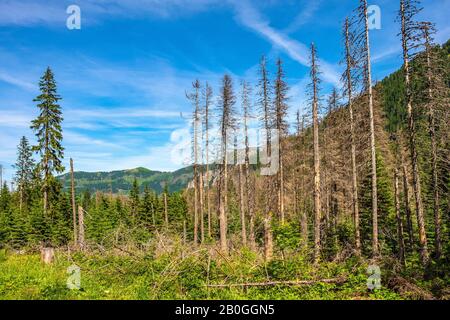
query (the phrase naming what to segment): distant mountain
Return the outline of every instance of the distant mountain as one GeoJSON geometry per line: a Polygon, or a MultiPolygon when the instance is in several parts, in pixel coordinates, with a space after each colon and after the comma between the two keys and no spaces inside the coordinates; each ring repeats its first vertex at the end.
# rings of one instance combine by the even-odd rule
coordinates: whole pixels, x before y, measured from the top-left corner
{"type": "MultiPolygon", "coordinates": [[[[106,172],[75,172],[74,175],[76,183],[76,192],[78,193],[87,190],[93,192],[97,191],[119,193],[127,193],[131,188],[134,178],[137,178],[142,191],[146,185],[153,190],[159,193],[163,190],[165,184],[167,183],[170,192],[179,191],[187,187],[193,176],[193,172],[192,167],[188,167],[172,172],[153,171],[145,168],[140,167],[135,169],[106,172]]],[[[70,172],[58,177],[66,190],[70,189],[70,172]]]]}

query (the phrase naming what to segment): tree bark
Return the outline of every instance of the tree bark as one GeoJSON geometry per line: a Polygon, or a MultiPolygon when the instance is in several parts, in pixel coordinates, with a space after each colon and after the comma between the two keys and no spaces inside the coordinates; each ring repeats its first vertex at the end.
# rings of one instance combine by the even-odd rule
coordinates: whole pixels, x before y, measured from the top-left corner
{"type": "Polygon", "coordinates": [[[71,157],[70,161],[71,179],[71,200],[72,204],[73,220],[73,231],[74,241],[75,247],[78,243],[77,232],[77,227],[76,210],[75,195],[75,191],[74,172],[73,160],[71,157]]]}
{"type": "Polygon", "coordinates": [[[270,261],[272,259],[273,253],[273,243],[271,226],[272,220],[272,215],[270,211],[269,211],[264,220],[264,245],[265,243],[264,250],[264,254],[266,262],[270,261]]]}
{"type": "Polygon", "coordinates": [[[432,181],[433,203],[433,207],[435,230],[435,255],[438,259],[442,253],[442,246],[441,225],[439,191],[438,181],[437,154],[436,129],[436,124],[434,103],[433,88],[432,90],[433,82],[432,80],[433,74],[431,63],[431,45],[430,41],[429,28],[425,25],[425,43],[426,51],[427,69],[428,91],[429,132],[431,143],[432,159],[432,181]]]}
{"type": "Polygon", "coordinates": [[[403,236],[403,225],[400,208],[399,195],[399,176],[398,169],[396,166],[394,174],[394,187],[395,205],[395,209],[397,222],[397,226],[398,252],[399,258],[402,265],[405,266],[405,248],[403,236]]]}
{"type": "Polygon", "coordinates": [[[410,250],[413,250],[414,246],[414,237],[412,220],[410,202],[408,178],[407,168],[406,164],[402,164],[403,175],[403,179],[404,201],[405,211],[407,223],[408,242],[409,244],[410,250]]]}
{"type": "Polygon", "coordinates": [[[164,201],[164,208],[165,224],[166,228],[168,228],[169,224],[168,214],[168,210],[167,193],[165,192],[163,193],[164,201]]]}
{"type": "Polygon", "coordinates": [[[408,123],[409,143],[412,170],[413,184],[413,189],[415,200],[415,204],[419,233],[420,255],[421,262],[423,266],[427,265],[429,260],[426,231],[425,230],[425,225],[423,205],[422,201],[421,186],[418,164],[418,156],[416,146],[416,135],[415,122],[412,107],[412,97],[410,77],[409,56],[408,43],[407,45],[408,32],[406,22],[404,0],[402,0],[400,12],[401,12],[402,30],[402,40],[405,81],[406,90],[407,112],[408,123]]]}
{"type": "Polygon", "coordinates": [[[246,222],[246,218],[244,202],[245,203],[243,185],[244,187],[243,178],[243,171],[242,164],[238,164],[239,176],[239,201],[241,220],[241,232],[242,244],[243,246],[247,246],[247,239],[246,222]]]}
{"type": "Polygon", "coordinates": [[[321,231],[320,233],[321,213],[321,203],[320,196],[321,198],[320,181],[320,160],[319,137],[318,107],[318,78],[316,60],[316,53],[314,44],[311,45],[311,60],[312,64],[311,68],[311,72],[313,84],[313,100],[312,104],[313,126],[314,163],[314,262],[318,263],[320,259],[320,254],[321,246],[320,239],[321,231]]]}
{"type": "Polygon", "coordinates": [[[361,255],[361,240],[359,222],[358,184],[357,179],[356,153],[355,136],[355,127],[353,109],[353,90],[351,69],[353,63],[351,57],[351,47],[349,33],[349,22],[347,17],[345,24],[345,35],[346,57],[346,71],[348,107],[350,122],[350,130],[351,152],[352,178],[352,203],[353,219],[355,231],[355,250],[357,255],[361,255]]]}
{"type": "Polygon", "coordinates": [[[369,112],[370,134],[371,163],[372,191],[372,255],[375,257],[379,256],[378,227],[378,205],[377,182],[377,175],[375,134],[373,96],[371,69],[371,56],[370,51],[369,28],[369,20],[367,6],[367,1],[363,0],[365,23],[365,36],[366,66],[365,64],[366,72],[366,83],[368,94],[369,112]]]}
{"type": "Polygon", "coordinates": [[[83,206],[78,206],[78,227],[79,232],[78,234],[79,246],[83,251],[85,244],[85,234],[84,215],[84,211],[82,207],[83,206]]]}

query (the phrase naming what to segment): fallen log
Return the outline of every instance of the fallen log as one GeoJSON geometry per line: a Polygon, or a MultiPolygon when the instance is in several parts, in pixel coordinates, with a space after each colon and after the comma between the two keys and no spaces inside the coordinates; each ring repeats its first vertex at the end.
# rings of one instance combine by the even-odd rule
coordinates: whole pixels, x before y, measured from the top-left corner
{"type": "Polygon", "coordinates": [[[308,280],[288,281],[272,281],[262,282],[248,283],[244,283],[236,284],[238,283],[230,284],[209,284],[205,286],[210,287],[214,287],[218,288],[223,287],[240,287],[263,286],[286,285],[290,286],[305,285],[310,285],[320,283],[332,283],[337,284],[346,282],[346,278],[331,278],[329,279],[308,280]]]}

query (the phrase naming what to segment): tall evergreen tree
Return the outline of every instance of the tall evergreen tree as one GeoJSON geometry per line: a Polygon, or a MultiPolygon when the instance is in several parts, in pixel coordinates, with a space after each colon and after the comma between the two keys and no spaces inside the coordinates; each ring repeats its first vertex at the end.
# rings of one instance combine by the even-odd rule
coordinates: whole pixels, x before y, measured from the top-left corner
{"type": "Polygon", "coordinates": [[[44,213],[46,213],[48,208],[48,195],[50,188],[50,181],[54,171],[60,173],[64,171],[62,160],[64,156],[62,142],[63,137],[61,124],[63,120],[61,108],[58,102],[61,98],[57,93],[57,87],[52,70],[48,67],[41,79],[39,83],[41,94],[34,99],[40,111],[39,117],[32,121],[31,129],[34,130],[37,137],[37,145],[33,146],[32,150],[39,153],[41,158],[39,163],[39,167],[43,174],[43,183],[42,187],[43,195],[43,203],[44,213]]]}
{"type": "Polygon", "coordinates": [[[134,222],[136,220],[139,208],[140,201],[139,194],[139,187],[138,182],[136,178],[134,178],[132,188],[130,191],[130,210],[133,221],[134,222]]]}

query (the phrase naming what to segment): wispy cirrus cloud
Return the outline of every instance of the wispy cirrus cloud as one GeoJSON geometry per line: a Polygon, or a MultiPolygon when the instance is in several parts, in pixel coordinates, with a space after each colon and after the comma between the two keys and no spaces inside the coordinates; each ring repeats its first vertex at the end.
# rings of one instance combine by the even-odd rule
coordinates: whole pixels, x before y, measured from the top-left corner
{"type": "Polygon", "coordinates": [[[57,25],[64,26],[68,15],[66,12],[68,6],[74,4],[80,6],[83,20],[83,24],[95,24],[103,20],[113,17],[119,17],[136,18],[149,16],[166,19],[189,15],[211,9],[212,5],[220,6],[221,1],[217,0],[85,0],[81,1],[73,0],[49,0],[45,1],[27,0],[15,1],[17,0],[3,0],[0,3],[0,25],[32,26],[39,25],[47,25],[52,26],[57,25]]]}
{"type": "Polygon", "coordinates": [[[11,85],[17,86],[23,89],[30,91],[36,90],[37,86],[25,80],[24,80],[19,76],[15,76],[7,72],[0,70],[0,81],[7,83],[11,85]]]}
{"type": "Polygon", "coordinates": [[[288,34],[298,30],[301,27],[308,23],[315,15],[319,9],[322,3],[322,0],[317,0],[313,1],[306,1],[304,4],[304,8],[300,12],[288,26],[282,31],[287,34],[288,34]]]}
{"type": "MultiPolygon", "coordinates": [[[[256,32],[268,40],[273,45],[285,51],[292,59],[305,66],[309,66],[309,57],[310,53],[308,46],[298,41],[293,39],[284,33],[273,28],[270,24],[268,20],[264,18],[258,10],[248,1],[244,0],[240,1],[236,0],[231,0],[230,2],[234,7],[238,22],[256,32]]],[[[324,80],[334,85],[339,84],[340,76],[335,66],[321,59],[320,64],[324,80]]]]}

